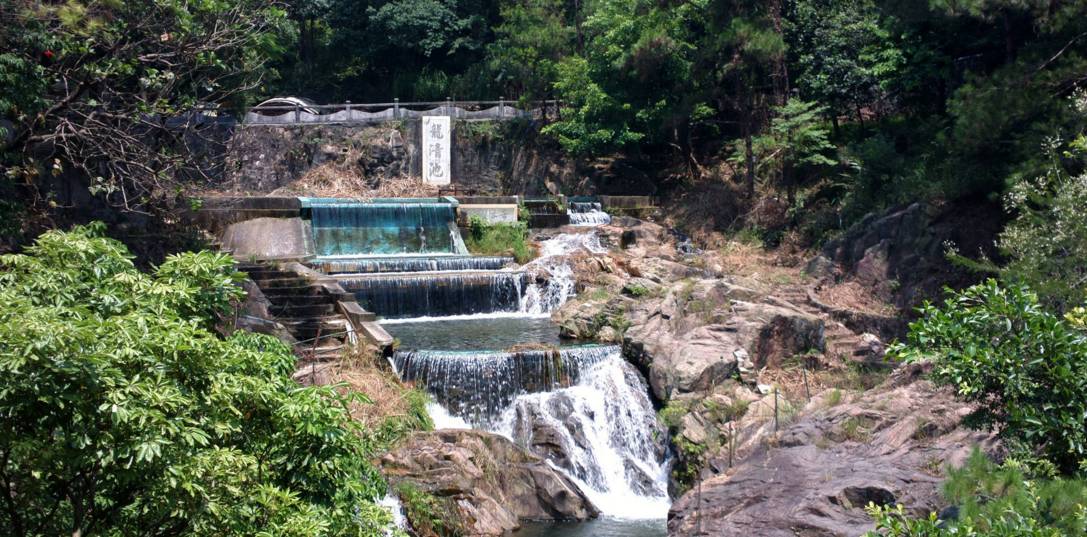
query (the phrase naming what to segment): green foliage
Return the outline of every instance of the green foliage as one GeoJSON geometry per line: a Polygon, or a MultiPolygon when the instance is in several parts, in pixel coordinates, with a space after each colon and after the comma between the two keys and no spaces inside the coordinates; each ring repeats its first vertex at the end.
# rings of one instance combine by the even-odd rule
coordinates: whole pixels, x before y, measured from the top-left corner
{"type": "Polygon", "coordinates": [[[1087,336],[1060,317],[1045,310],[1034,293],[1019,285],[1000,286],[993,279],[950,295],[941,306],[926,303],[920,310],[922,318],[911,324],[907,344],[893,346],[889,353],[898,359],[931,361],[934,366],[932,377],[937,382],[953,386],[961,397],[975,405],[975,410],[967,419],[968,424],[981,428],[995,428],[1012,445],[1053,464],[1063,473],[1070,474],[1082,471],[1087,445],[1087,430],[1084,419],[1087,413],[1087,336]]]}
{"type": "Polygon", "coordinates": [[[868,536],[904,537],[973,536],[1057,537],[1083,535],[1087,530],[1087,483],[1081,480],[1061,479],[1029,479],[1016,461],[1009,461],[999,466],[991,462],[977,449],[963,468],[950,470],[949,479],[945,486],[945,497],[960,509],[956,520],[938,521],[935,513],[924,519],[910,519],[902,507],[868,505],[867,509],[876,521],[876,531],[868,532],[868,536]]]}
{"type": "Polygon", "coordinates": [[[660,422],[670,429],[674,429],[678,427],[683,416],[689,412],[689,406],[687,402],[675,400],[670,400],[665,407],[658,411],[658,418],[660,422]]]}
{"type": "Polygon", "coordinates": [[[450,498],[440,498],[422,489],[410,482],[404,481],[396,485],[396,489],[402,502],[406,517],[411,521],[416,532],[423,535],[436,535],[440,537],[454,537],[466,534],[460,522],[458,513],[450,498]]]}
{"type": "Polygon", "coordinates": [[[332,387],[300,387],[290,378],[296,361],[291,349],[274,338],[240,331],[225,339],[209,330],[230,299],[238,296],[232,262],[218,254],[185,254],[169,259],[151,275],[136,271],[123,245],[102,236],[101,224],[45,233],[24,255],[0,256],[0,393],[0,480],[8,491],[17,490],[0,509],[0,524],[15,535],[74,534],[184,533],[194,535],[263,534],[290,535],[382,535],[391,517],[372,502],[386,491],[384,482],[370,463],[370,441],[347,411],[349,402],[365,400],[360,395],[342,396],[332,387]]]}
{"type": "Polygon", "coordinates": [[[56,175],[72,168],[84,173],[94,192],[110,195],[111,201],[126,208],[144,207],[176,201],[176,185],[183,180],[199,175],[203,163],[190,144],[204,125],[185,121],[195,105],[238,109],[245,104],[266,74],[265,61],[276,53],[276,36],[285,15],[278,4],[251,0],[188,2],[149,0],[132,2],[71,0],[64,2],[6,2],[4,12],[4,29],[0,34],[0,83],[6,89],[0,97],[0,116],[12,123],[10,142],[0,156],[8,177],[42,189],[38,196],[45,198],[48,185],[42,174],[56,175]],[[174,126],[166,125],[164,118],[172,118],[174,126]]]}
{"type": "Polygon", "coordinates": [[[786,37],[790,45],[790,55],[796,68],[792,75],[802,96],[828,106],[830,118],[854,114],[863,107],[873,105],[884,97],[883,85],[903,61],[902,54],[893,41],[890,30],[879,22],[880,15],[876,2],[869,0],[834,1],[830,0],[803,0],[796,2],[786,28],[786,37]]]}
{"type": "Polygon", "coordinates": [[[1072,177],[1065,173],[1057,155],[1052,155],[1054,161],[1046,175],[1036,181],[1024,181],[1016,185],[1006,197],[1007,210],[1017,216],[1001,234],[999,245],[1010,260],[1001,272],[1006,279],[1025,284],[1038,293],[1046,305],[1061,313],[1081,304],[1087,293],[1087,211],[1087,173],[1072,177]]]}
{"type": "Polygon", "coordinates": [[[509,224],[505,223],[490,223],[477,216],[472,215],[469,220],[468,234],[465,238],[465,244],[469,251],[475,254],[488,255],[512,255],[518,263],[524,263],[535,257],[535,251],[527,241],[527,226],[521,222],[509,224]]]}

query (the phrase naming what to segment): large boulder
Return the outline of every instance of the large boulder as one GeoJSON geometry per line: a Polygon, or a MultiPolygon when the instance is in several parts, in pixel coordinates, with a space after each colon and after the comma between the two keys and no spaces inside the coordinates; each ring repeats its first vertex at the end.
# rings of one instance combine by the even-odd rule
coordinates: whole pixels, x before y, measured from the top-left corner
{"type": "Polygon", "coordinates": [[[624,353],[647,374],[652,389],[658,399],[667,400],[681,393],[706,391],[737,374],[742,369],[752,369],[779,364],[785,358],[811,350],[821,351],[824,346],[824,325],[822,319],[791,307],[786,303],[767,303],[759,292],[718,279],[710,280],[688,280],[674,283],[663,297],[639,301],[628,314],[630,325],[624,336],[624,353]]]}
{"type": "Polygon", "coordinates": [[[757,447],[731,469],[721,462],[722,474],[707,478],[675,502],[669,515],[669,536],[749,535],[774,536],[816,535],[823,536],[857,536],[872,528],[872,521],[863,509],[866,504],[902,505],[913,515],[922,516],[945,507],[939,493],[945,468],[961,464],[976,445],[990,451],[996,446],[993,436],[963,428],[960,421],[972,409],[955,399],[951,390],[939,389],[923,378],[921,367],[913,366],[901,370],[874,390],[842,399],[840,393],[814,398],[797,422],[780,432],[763,437],[757,447]]]}
{"type": "Polygon", "coordinates": [[[483,536],[501,535],[519,528],[521,520],[582,520],[598,516],[598,510],[574,483],[539,458],[526,452],[504,437],[476,430],[442,430],[413,434],[402,446],[382,457],[381,466],[385,475],[394,485],[406,481],[440,498],[447,498],[455,504],[458,517],[467,534],[483,536]]]}

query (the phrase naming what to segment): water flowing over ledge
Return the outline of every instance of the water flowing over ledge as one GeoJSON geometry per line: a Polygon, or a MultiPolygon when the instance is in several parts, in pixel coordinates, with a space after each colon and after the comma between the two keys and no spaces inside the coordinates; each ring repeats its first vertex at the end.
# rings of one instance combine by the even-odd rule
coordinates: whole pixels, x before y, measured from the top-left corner
{"type": "Polygon", "coordinates": [[[384,317],[403,317],[440,316],[521,311],[523,289],[526,284],[526,276],[523,272],[503,271],[484,272],[444,272],[401,274],[395,273],[338,275],[337,279],[345,289],[355,294],[357,301],[366,309],[384,317]]]}
{"type": "Polygon", "coordinates": [[[548,391],[576,384],[584,370],[596,363],[618,354],[618,347],[593,345],[548,350],[498,351],[445,351],[425,350],[396,352],[391,359],[395,371],[402,380],[421,385],[451,414],[466,420],[475,427],[485,429],[496,421],[520,394],[548,391]]]}
{"type": "Polygon", "coordinates": [[[512,263],[513,258],[496,256],[474,256],[448,254],[427,256],[411,255],[371,257],[327,257],[318,259],[312,264],[326,274],[353,273],[382,273],[444,271],[481,271],[498,270],[512,263]]]}
{"type": "Polygon", "coordinates": [[[605,225],[611,223],[611,216],[607,213],[603,211],[602,204],[598,202],[583,202],[571,201],[568,206],[568,213],[570,217],[570,224],[577,226],[592,226],[605,225]]]}

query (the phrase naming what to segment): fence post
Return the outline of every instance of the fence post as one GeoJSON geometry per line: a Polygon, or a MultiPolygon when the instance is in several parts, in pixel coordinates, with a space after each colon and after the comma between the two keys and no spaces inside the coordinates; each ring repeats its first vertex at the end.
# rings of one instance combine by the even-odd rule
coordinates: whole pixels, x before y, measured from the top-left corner
{"type": "Polygon", "coordinates": [[[295,107],[294,113],[295,119],[295,123],[299,123],[301,122],[300,117],[300,105],[296,104],[295,107]]]}
{"type": "Polygon", "coordinates": [[[499,117],[502,118],[506,116],[505,111],[504,96],[499,98],[499,117]]]}
{"type": "Polygon", "coordinates": [[[778,398],[778,390],[776,386],[774,388],[774,432],[778,431],[779,423],[778,398]]]}
{"type": "Polygon", "coordinates": [[[399,119],[400,115],[399,98],[394,98],[394,119],[399,119]]]}
{"type": "Polygon", "coordinates": [[[452,102],[451,97],[447,96],[446,103],[446,107],[445,114],[451,116],[451,117],[454,115],[452,109],[452,102]]]}
{"type": "Polygon", "coordinates": [[[345,108],[346,112],[346,118],[345,122],[350,122],[351,120],[351,101],[347,99],[345,108]]]}

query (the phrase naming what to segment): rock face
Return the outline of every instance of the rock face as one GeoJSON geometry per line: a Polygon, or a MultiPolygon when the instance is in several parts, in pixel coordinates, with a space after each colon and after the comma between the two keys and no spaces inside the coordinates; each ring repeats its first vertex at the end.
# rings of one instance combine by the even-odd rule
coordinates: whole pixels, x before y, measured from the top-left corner
{"type": "Polygon", "coordinates": [[[910,310],[924,299],[938,296],[945,285],[956,287],[968,285],[976,278],[948,263],[945,254],[945,245],[952,242],[962,254],[974,256],[980,249],[992,254],[993,242],[1002,227],[1000,207],[974,202],[961,206],[935,207],[919,203],[897,208],[882,214],[870,214],[852,226],[841,236],[826,243],[821,254],[809,262],[809,272],[818,277],[834,277],[834,269],[827,261],[838,264],[847,278],[854,279],[872,289],[886,300],[893,300],[901,309],[910,310]]]}
{"type": "Polygon", "coordinates": [[[808,350],[823,350],[823,320],[791,307],[761,301],[764,297],[756,291],[718,279],[714,280],[690,280],[672,285],[660,299],[638,301],[628,315],[631,325],[624,337],[624,354],[646,372],[655,396],[664,401],[680,393],[705,391],[733,376],[742,368],[748,369],[780,364],[781,360],[808,350]]]}
{"type": "Polygon", "coordinates": [[[476,430],[442,430],[414,434],[399,448],[382,457],[381,464],[384,473],[393,484],[408,481],[438,497],[452,499],[467,534],[483,536],[501,535],[519,528],[521,520],[581,520],[596,517],[598,511],[575,484],[540,459],[524,451],[504,437],[476,430]]]}
{"type": "Polygon", "coordinates": [[[913,365],[897,372],[879,388],[843,400],[825,395],[814,399],[797,422],[774,435],[766,436],[753,452],[724,473],[704,480],[676,501],[669,515],[669,536],[753,535],[768,536],[857,536],[873,527],[863,508],[868,502],[903,505],[913,514],[923,516],[943,508],[939,493],[943,467],[962,464],[974,446],[990,451],[996,449],[992,436],[962,428],[959,422],[971,409],[954,398],[950,390],[938,389],[921,377],[923,369],[913,365]]]}
{"type": "MultiPolygon", "coordinates": [[[[331,125],[296,127],[259,126],[237,129],[230,140],[226,157],[227,163],[220,189],[251,193],[267,193],[288,185],[311,169],[329,163],[360,173],[373,188],[384,179],[421,176],[420,121],[409,119],[394,123],[362,125],[331,125]]],[[[563,186],[576,181],[573,164],[533,141],[536,133],[531,127],[508,137],[503,135],[504,125],[499,123],[485,132],[465,121],[454,121],[451,160],[453,183],[459,188],[484,194],[536,194],[561,190],[563,186]]]]}

